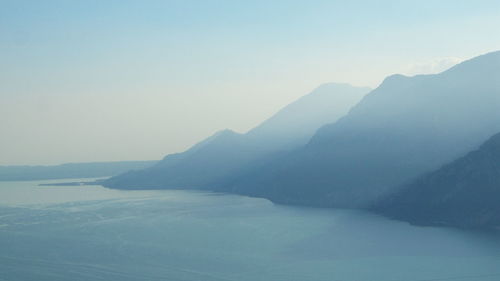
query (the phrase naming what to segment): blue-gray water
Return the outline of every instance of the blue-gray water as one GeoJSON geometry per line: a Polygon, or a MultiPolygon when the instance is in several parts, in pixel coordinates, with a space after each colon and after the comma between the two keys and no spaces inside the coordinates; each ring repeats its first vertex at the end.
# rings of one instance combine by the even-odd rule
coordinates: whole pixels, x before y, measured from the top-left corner
{"type": "Polygon", "coordinates": [[[38,182],[0,182],[0,280],[34,280],[38,281],[77,280],[112,280],[234,281],[413,281],[430,280],[500,281],[500,239],[491,234],[443,228],[417,227],[357,211],[312,209],[274,205],[266,200],[229,195],[176,191],[120,191],[91,186],[73,187],[37,187],[38,182]]]}

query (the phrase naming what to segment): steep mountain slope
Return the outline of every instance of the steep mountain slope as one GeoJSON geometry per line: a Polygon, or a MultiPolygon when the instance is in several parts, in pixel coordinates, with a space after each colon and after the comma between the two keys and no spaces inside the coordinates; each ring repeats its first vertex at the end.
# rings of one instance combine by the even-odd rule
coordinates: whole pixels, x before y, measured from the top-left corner
{"type": "Polygon", "coordinates": [[[500,52],[493,52],[464,62],[440,74],[409,77],[398,75],[390,76],[376,89],[369,94],[344,117],[337,122],[322,127],[305,147],[275,161],[263,168],[241,178],[233,188],[233,192],[268,198],[276,202],[329,207],[366,207],[395,187],[421,174],[435,169],[455,159],[476,148],[490,136],[500,130],[500,52]]]}
{"type": "Polygon", "coordinates": [[[306,144],[314,134],[318,128],[326,124],[332,123],[336,121],[347,113],[349,109],[359,102],[371,89],[365,88],[354,87],[348,84],[334,83],[331,83],[322,85],[309,94],[304,96],[292,103],[288,105],[277,113],[247,133],[246,137],[252,141],[263,145],[267,147],[274,147],[284,150],[301,146],[306,144]]]}
{"type": "Polygon", "coordinates": [[[486,142],[478,149],[455,161],[419,178],[412,183],[407,185],[400,191],[377,204],[373,209],[393,218],[405,220],[418,224],[431,225],[444,225],[464,227],[500,227],[500,134],[496,134],[486,142]]]}
{"type": "Polygon", "coordinates": [[[134,171],[109,179],[103,185],[118,188],[190,188],[218,190],[224,187],[246,171],[260,166],[284,152],[305,144],[320,126],[335,121],[347,113],[349,109],[361,99],[371,89],[354,87],[346,84],[338,84],[332,83],[323,85],[307,95],[287,106],[257,127],[245,134],[239,134],[229,130],[221,131],[201,142],[184,152],[167,156],[160,163],[146,170],[134,171]]]}

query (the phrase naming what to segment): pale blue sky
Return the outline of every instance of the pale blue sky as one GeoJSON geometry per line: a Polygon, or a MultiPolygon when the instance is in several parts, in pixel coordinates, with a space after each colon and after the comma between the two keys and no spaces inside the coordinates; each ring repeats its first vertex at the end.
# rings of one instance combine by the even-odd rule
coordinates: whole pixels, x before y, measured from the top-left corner
{"type": "Polygon", "coordinates": [[[168,153],[180,151],[217,130],[227,128],[243,132],[259,123],[281,107],[325,82],[347,82],[355,85],[376,87],[385,76],[395,73],[417,74],[437,72],[463,59],[500,49],[500,1],[176,1],[0,1],[0,156],[0,164],[45,164],[101,160],[157,159],[168,153]]]}

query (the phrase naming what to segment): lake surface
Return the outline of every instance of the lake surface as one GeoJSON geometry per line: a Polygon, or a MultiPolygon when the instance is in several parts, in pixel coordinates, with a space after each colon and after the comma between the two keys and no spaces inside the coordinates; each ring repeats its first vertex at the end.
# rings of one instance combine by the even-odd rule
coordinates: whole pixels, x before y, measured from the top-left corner
{"type": "Polygon", "coordinates": [[[100,280],[245,281],[436,281],[440,280],[487,281],[500,281],[500,240],[497,234],[466,231],[445,228],[417,227],[358,211],[313,209],[275,205],[263,199],[198,192],[170,191],[118,191],[95,186],[57,187],[39,187],[37,183],[58,182],[63,181],[35,181],[31,182],[0,182],[0,280],[14,281],[19,280],[53,281],[62,280],[100,280]]]}

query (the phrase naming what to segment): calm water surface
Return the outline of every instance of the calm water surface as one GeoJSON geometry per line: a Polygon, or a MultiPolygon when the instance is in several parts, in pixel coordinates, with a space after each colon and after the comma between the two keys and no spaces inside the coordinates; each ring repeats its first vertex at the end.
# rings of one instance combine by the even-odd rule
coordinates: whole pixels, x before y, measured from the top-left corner
{"type": "Polygon", "coordinates": [[[500,281],[500,240],[498,235],[443,228],[417,227],[357,211],[310,209],[275,205],[266,200],[230,195],[177,191],[117,191],[95,186],[69,187],[38,187],[37,182],[0,182],[0,280],[52,280],[97,280],[248,281],[436,281],[441,280],[500,281]]]}

